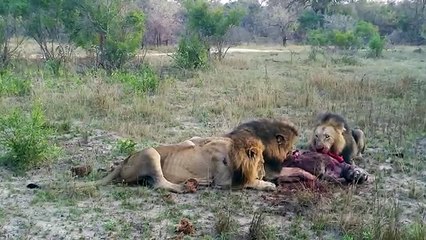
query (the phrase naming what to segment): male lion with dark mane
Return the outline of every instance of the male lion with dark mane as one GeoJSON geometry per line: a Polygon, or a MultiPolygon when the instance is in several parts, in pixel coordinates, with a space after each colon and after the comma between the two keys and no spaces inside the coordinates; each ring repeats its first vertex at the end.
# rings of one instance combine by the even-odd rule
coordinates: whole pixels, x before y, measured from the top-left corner
{"type": "Polygon", "coordinates": [[[342,158],[347,163],[351,165],[354,157],[361,157],[361,155],[364,151],[365,147],[365,136],[363,131],[357,128],[353,129],[350,128],[344,117],[334,113],[326,112],[318,115],[313,131],[313,134],[310,140],[309,146],[310,150],[327,154],[337,159],[342,158]]]}
{"type": "MultiPolygon", "coordinates": [[[[84,187],[105,185],[111,182],[137,183],[143,180],[149,180],[153,188],[159,188],[178,193],[183,193],[191,191],[186,184],[189,180],[195,180],[200,185],[211,185],[220,187],[247,188],[266,191],[277,189],[274,183],[262,180],[266,175],[276,177],[281,172],[281,163],[290,153],[298,135],[298,131],[293,124],[285,120],[271,119],[258,119],[241,124],[230,132],[220,137],[194,137],[181,143],[147,148],[131,155],[117,165],[107,176],[100,180],[92,182],[77,183],[73,186],[79,188],[84,187]],[[264,167],[265,159],[267,165],[266,172],[264,167]]],[[[38,186],[34,184],[30,184],[26,187],[33,188],[38,186]]]]}
{"type": "Polygon", "coordinates": [[[106,185],[111,182],[136,183],[146,180],[151,184],[154,189],[164,189],[172,192],[181,193],[191,192],[191,189],[185,184],[189,180],[195,180],[198,185],[211,185],[223,187],[250,188],[260,190],[275,190],[275,184],[261,180],[263,176],[259,176],[259,169],[263,168],[263,160],[262,155],[263,147],[262,143],[258,140],[249,136],[242,136],[237,138],[215,137],[200,138],[196,137],[177,144],[163,145],[147,148],[131,155],[121,162],[106,176],[101,180],[90,182],[76,183],[73,187],[78,188],[106,185]]]}
{"type": "MultiPolygon", "coordinates": [[[[250,121],[241,124],[223,136],[233,138],[242,134],[246,134],[260,140],[264,146],[263,157],[264,161],[265,179],[270,181],[275,179],[280,175],[282,168],[282,163],[292,151],[294,145],[299,135],[298,130],[293,123],[284,118],[280,119],[272,119],[264,118],[250,121]]],[[[296,174],[300,169],[292,169],[288,174],[296,174]]]]}

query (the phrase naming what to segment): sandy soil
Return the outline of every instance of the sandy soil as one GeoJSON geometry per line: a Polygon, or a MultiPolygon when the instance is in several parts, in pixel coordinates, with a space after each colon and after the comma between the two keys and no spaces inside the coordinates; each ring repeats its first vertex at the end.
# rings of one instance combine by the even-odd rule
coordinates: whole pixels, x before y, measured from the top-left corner
{"type": "MultiPolygon", "coordinates": [[[[344,222],[371,218],[366,212],[373,207],[375,200],[391,201],[391,195],[397,199],[402,210],[400,217],[402,224],[407,224],[422,216],[425,222],[425,208],[426,171],[411,176],[395,170],[395,164],[389,161],[386,168],[367,161],[366,166],[367,170],[376,174],[376,180],[372,182],[352,188],[348,186],[330,186],[328,193],[306,191],[269,193],[250,191],[227,191],[203,189],[193,194],[182,195],[150,190],[144,187],[107,186],[85,192],[76,192],[71,189],[55,191],[31,190],[25,187],[27,183],[34,182],[50,183],[57,182],[64,184],[68,181],[82,181],[72,179],[69,170],[72,165],[91,164],[95,169],[108,167],[111,161],[124,158],[114,153],[114,146],[120,137],[115,134],[100,130],[93,130],[86,143],[81,133],[73,132],[61,136],[57,139],[65,150],[63,157],[50,168],[37,169],[29,172],[27,176],[16,176],[0,167],[0,239],[165,239],[178,235],[174,230],[182,217],[187,217],[195,227],[194,239],[215,234],[216,214],[220,211],[229,211],[236,221],[236,228],[232,239],[242,239],[247,236],[254,212],[260,208],[268,212],[264,222],[271,227],[270,231],[288,240],[288,234],[297,229],[309,239],[334,239],[342,237],[342,231],[337,228],[328,228],[320,234],[314,231],[315,221],[322,214],[330,214],[328,224],[339,226],[344,222]],[[377,199],[371,195],[375,190],[383,195],[377,199]],[[380,175],[384,178],[378,184],[377,177],[380,175]],[[308,220],[298,223],[300,218],[308,220]],[[414,184],[417,191],[411,190],[414,184]],[[343,201],[350,197],[349,203],[343,201]],[[343,210],[339,210],[343,203],[343,210]],[[336,221],[335,217],[342,218],[336,221]]],[[[426,148],[426,138],[417,144],[421,152],[426,148]]],[[[368,149],[367,156],[379,152],[381,149],[368,149]]],[[[93,174],[88,178],[98,178],[100,174],[93,174]]]]}

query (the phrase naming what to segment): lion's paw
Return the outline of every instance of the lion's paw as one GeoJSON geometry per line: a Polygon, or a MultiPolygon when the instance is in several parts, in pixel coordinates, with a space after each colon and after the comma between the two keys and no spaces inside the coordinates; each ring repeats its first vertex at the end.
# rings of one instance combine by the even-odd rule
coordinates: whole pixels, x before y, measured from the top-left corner
{"type": "Polygon", "coordinates": [[[265,180],[264,185],[264,190],[267,191],[273,191],[277,190],[277,188],[276,184],[275,184],[271,182],[266,182],[265,180]]]}
{"type": "Polygon", "coordinates": [[[198,181],[195,179],[191,178],[187,180],[186,180],[184,184],[185,190],[184,190],[185,192],[192,193],[196,192],[199,185],[198,181]]]}

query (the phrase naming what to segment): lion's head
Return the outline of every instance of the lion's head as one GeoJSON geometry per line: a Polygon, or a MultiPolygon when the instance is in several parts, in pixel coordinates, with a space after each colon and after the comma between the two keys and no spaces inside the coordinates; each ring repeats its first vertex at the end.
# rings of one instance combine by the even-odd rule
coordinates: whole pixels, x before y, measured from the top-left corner
{"type": "Polygon", "coordinates": [[[340,119],[333,117],[324,118],[325,115],[320,115],[321,119],[316,125],[313,132],[310,143],[310,148],[315,151],[323,153],[333,152],[334,153],[340,153],[345,146],[345,141],[344,134],[346,131],[346,123],[340,119]]]}
{"type": "Polygon", "coordinates": [[[244,184],[249,182],[253,182],[254,180],[263,178],[264,174],[264,161],[262,153],[264,150],[264,146],[261,141],[251,136],[246,132],[236,136],[231,137],[233,143],[233,147],[229,153],[230,161],[232,165],[233,172],[233,184],[244,184]]]}
{"type": "Polygon", "coordinates": [[[299,134],[297,128],[289,121],[285,119],[258,119],[244,123],[238,126],[229,133],[225,135],[229,137],[234,138],[241,136],[246,136],[248,135],[261,141],[264,146],[264,149],[262,153],[265,166],[265,172],[264,174],[266,179],[272,179],[280,173],[282,167],[282,163],[291,152],[299,134]]]}

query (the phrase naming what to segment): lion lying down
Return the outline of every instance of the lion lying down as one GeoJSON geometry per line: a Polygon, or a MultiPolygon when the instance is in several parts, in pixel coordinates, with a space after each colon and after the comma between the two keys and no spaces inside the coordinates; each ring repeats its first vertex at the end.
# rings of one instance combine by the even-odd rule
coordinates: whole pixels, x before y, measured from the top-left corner
{"type": "Polygon", "coordinates": [[[74,187],[78,188],[105,185],[112,182],[135,183],[148,178],[153,188],[157,189],[159,188],[178,193],[183,193],[191,191],[185,183],[187,180],[195,179],[199,185],[214,185],[220,187],[226,187],[249,188],[260,190],[275,190],[275,184],[261,180],[264,173],[262,152],[264,149],[259,140],[247,136],[246,138],[233,139],[224,137],[192,138],[181,143],[148,148],[131,155],[114,168],[107,176],[100,180],[92,182],[75,183],[74,187]]]}
{"type": "MultiPolygon", "coordinates": [[[[76,183],[75,187],[99,186],[108,184],[112,182],[137,183],[146,179],[153,187],[179,193],[191,192],[192,188],[187,185],[188,180],[194,180],[200,185],[210,185],[219,187],[248,188],[260,190],[276,190],[274,183],[261,180],[267,175],[275,175],[271,168],[264,169],[265,159],[274,166],[287,157],[298,136],[297,130],[292,123],[284,119],[258,119],[242,124],[230,132],[220,137],[209,137],[203,138],[195,137],[178,144],[162,145],[145,149],[131,155],[115,167],[107,176],[100,180],[92,182],[76,183]]],[[[30,183],[27,188],[35,188],[40,186],[30,183]]]]}
{"type": "Polygon", "coordinates": [[[303,180],[313,181],[318,178],[335,182],[339,182],[343,181],[345,182],[362,184],[368,180],[368,173],[364,170],[360,168],[342,161],[341,161],[332,155],[325,154],[312,151],[300,151],[296,150],[290,155],[287,158],[283,163],[283,168],[280,176],[277,181],[280,182],[291,182],[303,180]]]}

